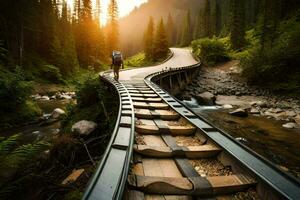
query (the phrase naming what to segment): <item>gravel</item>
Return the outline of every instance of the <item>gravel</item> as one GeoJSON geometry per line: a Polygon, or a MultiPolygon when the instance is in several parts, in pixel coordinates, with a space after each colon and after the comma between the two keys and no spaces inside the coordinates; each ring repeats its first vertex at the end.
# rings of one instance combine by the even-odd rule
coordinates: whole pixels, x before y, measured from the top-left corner
{"type": "Polygon", "coordinates": [[[193,136],[192,138],[192,136],[188,137],[181,136],[177,136],[176,139],[176,141],[177,145],[182,146],[198,146],[202,145],[202,144],[198,137],[197,136],[193,136]]]}
{"type": "Polygon", "coordinates": [[[214,158],[208,158],[208,159],[190,160],[189,160],[192,165],[195,169],[202,177],[211,176],[225,176],[232,175],[232,171],[230,167],[225,167],[221,162],[214,158]]]}

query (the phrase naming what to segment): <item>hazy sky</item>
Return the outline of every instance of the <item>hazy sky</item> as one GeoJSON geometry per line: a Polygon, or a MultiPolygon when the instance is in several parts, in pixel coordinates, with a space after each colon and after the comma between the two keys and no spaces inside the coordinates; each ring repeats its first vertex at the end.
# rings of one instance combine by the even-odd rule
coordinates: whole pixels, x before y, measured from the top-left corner
{"type": "MultiPolygon", "coordinates": [[[[147,2],[147,0],[117,0],[119,8],[119,17],[121,17],[125,16],[131,12],[135,7],[140,5],[143,3],[147,2]]],[[[101,4],[102,13],[101,18],[102,24],[105,24],[107,20],[107,8],[109,4],[110,0],[100,0],[101,4]]],[[[69,5],[73,5],[73,0],[67,0],[67,1],[69,5]]],[[[95,0],[92,0],[94,5],[95,5],[95,0]]]]}

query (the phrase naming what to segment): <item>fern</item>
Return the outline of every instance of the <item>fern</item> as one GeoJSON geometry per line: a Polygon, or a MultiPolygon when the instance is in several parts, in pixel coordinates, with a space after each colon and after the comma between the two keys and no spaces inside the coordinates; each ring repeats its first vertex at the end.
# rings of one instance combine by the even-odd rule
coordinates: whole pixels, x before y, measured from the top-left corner
{"type": "Polygon", "coordinates": [[[11,155],[8,158],[11,163],[11,166],[13,166],[17,167],[23,163],[28,161],[32,159],[41,152],[45,150],[50,146],[49,144],[41,141],[40,142],[33,144],[22,145],[12,152],[11,151],[11,155]]]}
{"type": "Polygon", "coordinates": [[[20,136],[21,135],[17,134],[15,135],[14,135],[6,139],[3,138],[3,136],[0,140],[0,157],[3,156],[7,155],[16,145],[18,143],[20,136]]]}
{"type": "Polygon", "coordinates": [[[36,156],[41,152],[50,146],[49,143],[48,143],[41,141],[36,143],[23,145],[16,148],[16,146],[19,141],[20,135],[17,134],[10,137],[6,139],[0,139],[0,168],[1,170],[9,168],[12,168],[17,169],[20,165],[24,164],[35,157],[36,156]]]}

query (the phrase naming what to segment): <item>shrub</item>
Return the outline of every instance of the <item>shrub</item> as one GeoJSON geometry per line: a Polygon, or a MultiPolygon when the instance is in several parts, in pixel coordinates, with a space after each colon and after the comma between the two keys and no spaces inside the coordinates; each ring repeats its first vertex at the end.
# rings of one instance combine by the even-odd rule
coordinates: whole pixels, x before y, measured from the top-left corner
{"type": "Polygon", "coordinates": [[[87,76],[83,82],[77,86],[77,105],[67,107],[67,113],[66,117],[63,121],[64,132],[69,132],[72,125],[77,122],[81,120],[90,120],[98,123],[98,127],[101,132],[106,132],[110,130],[110,126],[114,126],[115,115],[118,111],[118,103],[116,94],[110,90],[102,83],[98,77],[92,76],[87,76]]]}
{"type": "Polygon", "coordinates": [[[300,22],[296,19],[291,19],[281,23],[279,31],[279,36],[275,41],[272,46],[266,46],[263,50],[261,46],[258,46],[250,51],[249,55],[242,60],[243,74],[248,78],[249,82],[266,86],[274,90],[284,92],[293,92],[297,93],[300,89],[300,45],[299,47],[300,39],[300,22]]]}
{"type": "Polygon", "coordinates": [[[206,65],[211,66],[215,65],[215,64],[229,60],[229,57],[225,44],[223,43],[219,40],[215,38],[211,39],[205,38],[206,39],[201,39],[193,41],[192,44],[193,53],[206,65]]]}
{"type": "Polygon", "coordinates": [[[14,124],[20,123],[31,120],[40,114],[40,110],[33,102],[29,101],[29,96],[31,93],[32,88],[31,83],[25,80],[23,71],[19,67],[15,69],[14,73],[0,68],[0,116],[2,119],[0,123],[1,128],[6,128],[14,124]]]}
{"type": "Polygon", "coordinates": [[[0,100],[2,101],[0,104],[0,113],[7,112],[14,110],[20,105],[24,104],[28,98],[30,94],[32,88],[30,83],[25,81],[21,70],[17,69],[16,68],[15,73],[3,70],[0,71],[0,100]]]}
{"type": "Polygon", "coordinates": [[[62,76],[60,72],[59,68],[58,68],[53,65],[44,65],[41,69],[40,74],[44,79],[54,83],[58,83],[62,82],[62,76]]]}

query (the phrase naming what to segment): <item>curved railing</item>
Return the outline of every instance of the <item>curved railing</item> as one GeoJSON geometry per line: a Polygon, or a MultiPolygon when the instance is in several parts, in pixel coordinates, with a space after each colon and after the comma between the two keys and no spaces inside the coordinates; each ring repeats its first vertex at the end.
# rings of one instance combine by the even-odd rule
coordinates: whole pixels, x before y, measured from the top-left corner
{"type": "Polygon", "coordinates": [[[160,76],[163,77],[180,72],[181,71],[200,67],[201,63],[189,66],[177,68],[171,68],[165,71],[160,71],[147,76],[144,82],[151,88],[167,103],[177,112],[188,121],[196,126],[212,140],[218,144],[222,148],[230,155],[245,167],[250,170],[252,174],[265,184],[258,187],[264,187],[267,185],[272,188],[272,191],[276,191],[278,195],[285,199],[300,199],[300,181],[292,176],[284,172],[275,165],[245,145],[239,142],[233,137],[219,128],[217,128],[202,117],[198,115],[192,110],[182,104],[179,100],[172,96],[153,81],[155,79],[159,79],[160,76]]]}
{"type": "MultiPolygon", "coordinates": [[[[173,74],[178,73],[184,70],[192,70],[198,68],[201,64],[199,63],[191,66],[176,68],[171,68],[168,70],[156,72],[146,77],[144,82],[158,94],[171,108],[177,112],[188,121],[193,124],[209,137],[213,141],[226,151],[230,156],[246,168],[250,174],[254,175],[259,181],[258,187],[268,187],[278,195],[275,196],[280,196],[284,199],[300,199],[300,185],[298,180],[281,171],[279,168],[250,149],[246,146],[237,141],[227,133],[209,123],[208,121],[200,117],[190,109],[185,106],[154,82],[161,77],[173,74]]],[[[115,128],[108,146],[101,162],[88,186],[83,198],[84,199],[122,199],[124,190],[126,183],[133,151],[134,131],[134,111],[132,101],[128,91],[124,85],[116,81],[107,72],[101,74],[101,78],[105,81],[113,85],[118,92],[120,103],[119,112],[115,128]]]]}
{"type": "Polygon", "coordinates": [[[118,93],[119,103],[119,111],[115,127],[108,145],[101,161],[97,169],[89,183],[87,188],[84,194],[83,199],[121,199],[123,194],[133,153],[134,129],[134,113],[132,101],[128,91],[125,86],[121,83],[115,80],[109,76],[109,72],[105,72],[100,74],[100,78],[105,81],[112,85],[118,93]]]}

